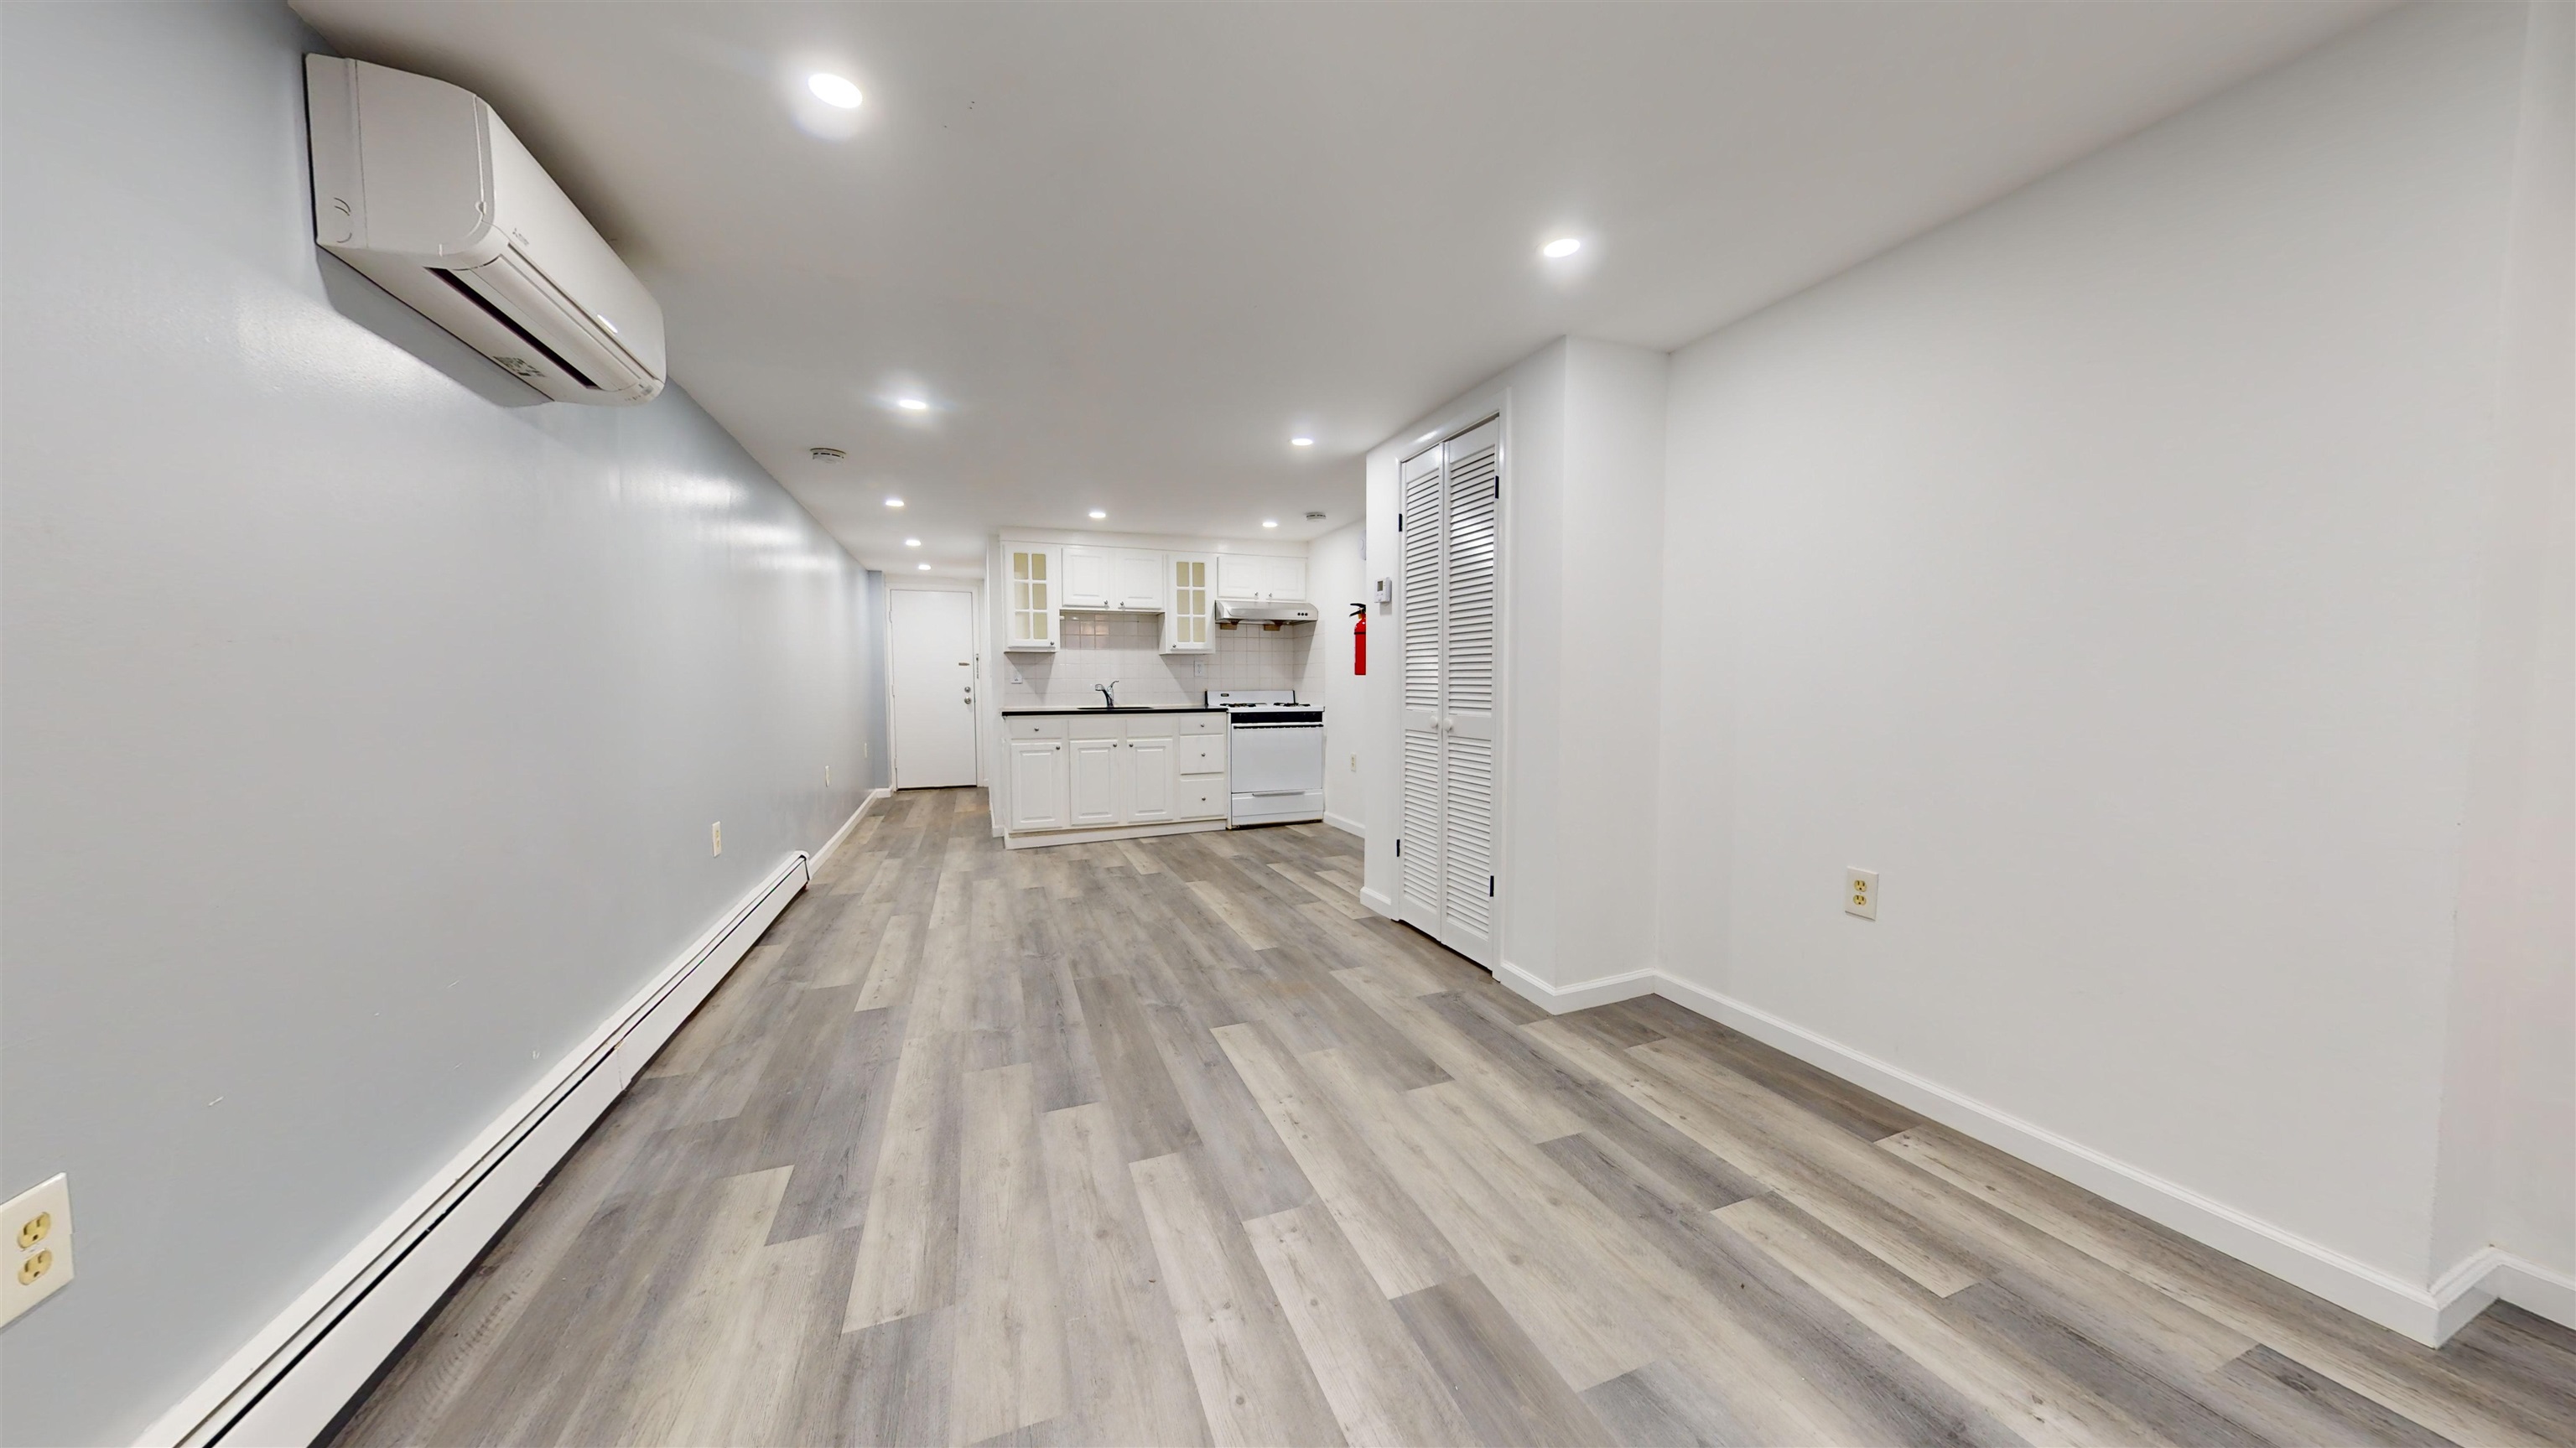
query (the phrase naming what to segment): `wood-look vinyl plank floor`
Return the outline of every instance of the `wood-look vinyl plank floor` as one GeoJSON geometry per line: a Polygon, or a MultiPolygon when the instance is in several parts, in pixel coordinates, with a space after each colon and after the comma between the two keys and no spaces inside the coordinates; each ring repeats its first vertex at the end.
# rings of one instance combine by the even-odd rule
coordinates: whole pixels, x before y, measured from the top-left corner
{"type": "Polygon", "coordinates": [[[1877,1444],[2472,1445],[2576,1443],[2576,1334],[2500,1305],[2435,1352],[1670,1003],[1646,998],[1551,1019],[1469,963],[1358,903],[1359,843],[1319,824],[1008,853],[990,836],[980,791],[904,791],[868,819],[571,1156],[338,1429],[337,1444],[1877,1444]]]}

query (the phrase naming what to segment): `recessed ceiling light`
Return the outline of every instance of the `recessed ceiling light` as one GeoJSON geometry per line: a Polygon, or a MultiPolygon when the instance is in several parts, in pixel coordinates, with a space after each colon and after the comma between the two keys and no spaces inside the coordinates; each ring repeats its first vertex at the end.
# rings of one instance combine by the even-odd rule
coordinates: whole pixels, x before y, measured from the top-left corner
{"type": "Polygon", "coordinates": [[[1314,439],[1308,436],[1299,436],[1290,438],[1291,445],[1297,447],[1308,447],[1313,445],[1314,439]]]}
{"type": "Polygon", "coordinates": [[[908,538],[904,540],[904,546],[911,548],[917,548],[923,545],[919,538],[908,538]]]}
{"type": "Polygon", "coordinates": [[[926,411],[929,405],[925,399],[906,397],[897,400],[897,405],[901,410],[916,412],[926,411]]]}
{"type": "Polygon", "coordinates": [[[807,86],[813,95],[826,103],[841,109],[855,109],[862,104],[863,97],[859,88],[846,78],[830,73],[816,73],[808,77],[807,86]]]}
{"type": "Polygon", "coordinates": [[[930,571],[932,567],[930,563],[925,562],[917,565],[919,571],[930,571]]]}
{"type": "Polygon", "coordinates": [[[1264,519],[1261,526],[1266,529],[1275,528],[1279,526],[1277,520],[1273,519],[1264,519]]]}
{"type": "Polygon", "coordinates": [[[887,497],[885,501],[885,507],[899,509],[905,506],[904,500],[899,497],[887,497]]]}
{"type": "Polygon", "coordinates": [[[1088,514],[1090,518],[1096,520],[1105,519],[1107,516],[1105,510],[1097,509],[1091,509],[1088,514]]]}
{"type": "Polygon", "coordinates": [[[1553,259],[1566,257],[1578,252],[1582,244],[1579,239],[1571,237],[1561,237],[1548,242],[1541,248],[1542,256],[1553,259]]]}

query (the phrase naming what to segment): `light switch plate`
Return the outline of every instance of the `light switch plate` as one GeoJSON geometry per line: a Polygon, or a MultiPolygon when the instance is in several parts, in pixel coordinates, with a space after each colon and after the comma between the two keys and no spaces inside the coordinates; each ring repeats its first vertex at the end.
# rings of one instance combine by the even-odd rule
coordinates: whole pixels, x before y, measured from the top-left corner
{"type": "Polygon", "coordinates": [[[10,1200],[0,1230],[7,1233],[6,1276],[0,1276],[0,1325],[13,1320],[69,1283],[73,1277],[72,1235],[67,1175],[59,1174],[10,1200]]]}
{"type": "Polygon", "coordinates": [[[1879,889],[1878,872],[1847,867],[1844,894],[1844,909],[1847,914],[1870,920],[1876,920],[1879,889]]]}

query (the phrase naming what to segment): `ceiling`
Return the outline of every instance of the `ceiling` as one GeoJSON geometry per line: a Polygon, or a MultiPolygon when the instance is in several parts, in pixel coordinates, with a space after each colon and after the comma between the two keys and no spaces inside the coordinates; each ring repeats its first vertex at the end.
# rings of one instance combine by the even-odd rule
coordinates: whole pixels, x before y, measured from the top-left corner
{"type": "Polygon", "coordinates": [[[1571,332],[1670,349],[1781,298],[2362,22],[2381,4],[1989,3],[1619,5],[459,3],[295,0],[295,7],[345,54],[441,76],[484,95],[644,278],[667,310],[673,375],[869,567],[980,576],[985,534],[1002,524],[1297,540],[1345,525],[1362,509],[1362,454],[1402,425],[1553,337],[1571,332]],[[849,76],[866,94],[855,113],[818,105],[804,87],[817,69],[849,76]],[[1584,241],[1574,258],[1545,262],[1538,246],[1562,234],[1584,241]]]}

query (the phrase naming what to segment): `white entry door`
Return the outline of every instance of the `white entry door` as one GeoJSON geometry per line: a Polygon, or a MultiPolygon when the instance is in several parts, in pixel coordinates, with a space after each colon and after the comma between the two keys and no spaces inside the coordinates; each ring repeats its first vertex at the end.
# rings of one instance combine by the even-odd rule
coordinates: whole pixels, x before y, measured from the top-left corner
{"type": "Polygon", "coordinates": [[[966,786],[977,784],[973,598],[967,591],[890,589],[889,626],[891,656],[893,783],[897,789],[966,786]]]}

